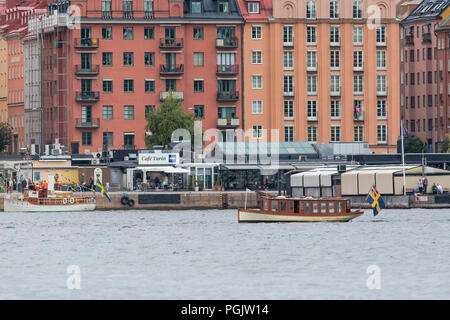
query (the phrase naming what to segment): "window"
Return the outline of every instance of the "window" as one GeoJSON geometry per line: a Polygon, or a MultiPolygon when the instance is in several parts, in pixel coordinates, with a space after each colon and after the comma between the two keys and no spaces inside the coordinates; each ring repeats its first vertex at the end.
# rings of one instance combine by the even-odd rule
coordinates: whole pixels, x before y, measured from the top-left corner
{"type": "Polygon", "coordinates": [[[82,106],[82,116],[81,120],[82,124],[88,125],[92,125],[92,106],[82,106]]]}
{"type": "Polygon", "coordinates": [[[315,100],[308,100],[307,103],[307,116],[308,120],[317,120],[317,101],[315,100]]]}
{"type": "Polygon", "coordinates": [[[284,78],[284,93],[287,94],[293,94],[294,90],[294,82],[293,84],[294,76],[292,75],[285,75],[284,78]]]}
{"type": "Polygon", "coordinates": [[[387,125],[377,125],[377,139],[378,143],[387,143],[387,125]]]}
{"type": "Polygon", "coordinates": [[[113,62],[113,56],[112,52],[103,52],[102,57],[102,65],[105,66],[112,66],[113,62]]]}
{"type": "Polygon", "coordinates": [[[132,79],[124,79],[124,92],[134,92],[134,80],[132,79]]]}
{"type": "Polygon", "coordinates": [[[317,142],[317,126],[308,126],[307,130],[308,138],[308,142],[317,142]]]}
{"type": "Polygon", "coordinates": [[[361,25],[354,25],[353,28],[353,44],[359,46],[359,45],[363,45],[363,26],[361,25]]]}
{"type": "Polygon", "coordinates": [[[253,100],[252,103],[252,114],[263,114],[263,108],[262,101],[260,100],[253,100]]]}
{"type": "Polygon", "coordinates": [[[133,27],[123,27],[123,39],[126,40],[133,40],[133,27]]]}
{"type": "Polygon", "coordinates": [[[330,1],[329,6],[330,4],[330,19],[338,19],[339,17],[339,2],[337,1],[330,1]]]}
{"type": "Polygon", "coordinates": [[[332,120],[339,120],[341,116],[341,111],[340,100],[331,100],[330,109],[330,115],[332,120]]]}
{"type": "Polygon", "coordinates": [[[229,11],[229,3],[228,1],[220,0],[218,3],[218,9],[219,13],[228,13],[229,11]]]}
{"type": "Polygon", "coordinates": [[[113,146],[113,132],[103,132],[103,146],[113,146]]]}
{"type": "Polygon", "coordinates": [[[108,105],[104,105],[102,109],[102,119],[105,120],[113,120],[113,106],[108,105]]]}
{"type": "Polygon", "coordinates": [[[134,53],[132,52],[124,52],[123,55],[123,65],[126,66],[133,66],[134,64],[134,53]]]}
{"type": "Polygon", "coordinates": [[[353,18],[356,19],[362,19],[362,2],[360,1],[353,1],[353,18]]]}
{"type": "Polygon", "coordinates": [[[262,75],[253,75],[252,78],[252,89],[261,89],[263,88],[262,79],[262,75]]]}
{"type": "Polygon", "coordinates": [[[134,120],[134,106],[124,106],[124,120],[134,120]]]}
{"type": "Polygon", "coordinates": [[[330,93],[333,94],[340,94],[340,75],[331,75],[330,78],[330,93]]]}
{"type": "Polygon", "coordinates": [[[198,93],[200,92],[204,92],[204,80],[194,80],[194,92],[198,93]]]}
{"type": "Polygon", "coordinates": [[[191,3],[191,13],[195,14],[199,14],[202,13],[202,2],[199,0],[192,0],[191,3]]]}
{"type": "Polygon", "coordinates": [[[252,128],[253,134],[253,138],[258,139],[264,138],[263,137],[263,129],[261,125],[253,125],[252,128]]]}
{"type": "Polygon", "coordinates": [[[103,92],[106,93],[112,93],[113,91],[113,81],[111,80],[103,80],[103,92]]]}
{"type": "Polygon", "coordinates": [[[204,31],[203,27],[194,27],[193,30],[193,39],[196,40],[202,40],[203,38],[204,31]]]}
{"type": "Polygon", "coordinates": [[[155,111],[156,109],[155,105],[146,105],[145,108],[145,117],[147,120],[151,112],[155,111]]]}
{"type": "Polygon", "coordinates": [[[306,6],[306,18],[309,19],[316,19],[316,2],[314,1],[307,1],[306,6]]]}
{"type": "Polygon", "coordinates": [[[289,125],[284,127],[284,141],[287,142],[293,142],[294,140],[294,126],[289,125]]]}
{"type": "Polygon", "coordinates": [[[107,40],[111,40],[112,38],[112,27],[102,27],[102,39],[107,40]]]}
{"type": "Polygon", "coordinates": [[[248,13],[250,14],[255,13],[253,14],[259,13],[259,3],[257,2],[249,2],[248,5],[248,13]]]}
{"type": "Polygon", "coordinates": [[[294,52],[292,51],[286,51],[285,49],[284,54],[284,69],[287,70],[292,70],[294,67],[294,52]]]}
{"type": "Polygon", "coordinates": [[[133,16],[133,1],[131,0],[123,0],[123,18],[126,19],[131,19],[133,16]]]}
{"type": "Polygon", "coordinates": [[[331,50],[330,53],[330,69],[335,70],[339,70],[340,66],[340,51],[338,50],[331,50]]]}
{"type": "Polygon", "coordinates": [[[194,108],[194,115],[196,119],[204,119],[204,105],[195,105],[194,108]]]}
{"type": "Polygon", "coordinates": [[[147,66],[154,66],[155,64],[155,53],[153,52],[145,52],[144,55],[144,65],[147,66]]]}
{"type": "Polygon", "coordinates": [[[135,148],[134,141],[134,137],[135,139],[134,133],[124,133],[124,148],[134,149],[135,148]]]}
{"type": "Polygon", "coordinates": [[[385,45],[386,43],[386,26],[382,25],[383,26],[377,26],[376,29],[376,39],[377,45],[385,45]]]}
{"type": "Polygon", "coordinates": [[[364,140],[364,126],[358,125],[356,126],[354,126],[354,142],[363,142],[364,140]]]}
{"type": "Polygon", "coordinates": [[[287,120],[292,120],[294,117],[294,101],[292,100],[284,100],[284,119],[287,120]]]}
{"type": "Polygon", "coordinates": [[[262,64],[262,51],[260,50],[253,50],[252,53],[252,64],[262,64]]]}
{"type": "Polygon", "coordinates": [[[317,76],[315,75],[308,75],[307,78],[307,94],[312,95],[316,95],[317,93],[317,76]]]}
{"type": "Polygon", "coordinates": [[[386,68],[386,50],[377,50],[377,56],[376,54],[377,60],[377,70],[385,70],[386,68]]]}
{"type": "Polygon", "coordinates": [[[362,70],[363,68],[363,51],[354,51],[353,54],[353,64],[354,70],[362,70]]]}
{"type": "Polygon", "coordinates": [[[317,38],[316,37],[316,26],[307,26],[307,45],[316,45],[317,38]]]}
{"type": "Polygon", "coordinates": [[[292,45],[293,43],[293,26],[284,26],[283,29],[283,40],[285,45],[292,45]]]}
{"type": "Polygon", "coordinates": [[[145,27],[144,30],[144,39],[146,40],[150,40],[154,39],[154,28],[152,27],[145,27]]]}
{"type": "Polygon", "coordinates": [[[92,144],[92,133],[90,132],[82,132],[82,145],[85,146],[91,146],[92,144]]]}
{"type": "Polygon", "coordinates": [[[145,93],[154,93],[155,91],[155,80],[145,80],[145,93]]]}
{"type": "Polygon", "coordinates": [[[262,39],[262,26],[252,26],[252,39],[262,39]]]}
{"type": "Polygon", "coordinates": [[[363,93],[364,89],[363,82],[364,82],[363,75],[354,75],[354,94],[361,95],[365,93],[363,93]]]}
{"type": "Polygon", "coordinates": [[[194,62],[194,66],[204,66],[204,53],[202,52],[194,52],[193,57],[194,62]]]}
{"type": "Polygon", "coordinates": [[[341,127],[339,126],[331,126],[331,142],[340,142],[341,140],[341,127]]]}
{"type": "Polygon", "coordinates": [[[338,26],[330,26],[330,45],[339,45],[340,43],[340,27],[338,26]]]}
{"type": "Polygon", "coordinates": [[[387,86],[386,79],[386,75],[377,75],[377,92],[383,94],[387,92],[387,86]]]}

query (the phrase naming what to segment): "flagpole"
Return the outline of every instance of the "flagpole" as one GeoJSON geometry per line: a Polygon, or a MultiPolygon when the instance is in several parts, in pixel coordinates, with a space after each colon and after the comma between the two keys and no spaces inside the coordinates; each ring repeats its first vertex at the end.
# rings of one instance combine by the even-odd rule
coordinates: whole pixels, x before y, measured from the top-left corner
{"type": "Polygon", "coordinates": [[[402,155],[402,162],[403,180],[403,195],[406,196],[406,185],[405,168],[405,161],[404,146],[404,142],[403,125],[403,120],[401,120],[401,137],[402,155]]]}

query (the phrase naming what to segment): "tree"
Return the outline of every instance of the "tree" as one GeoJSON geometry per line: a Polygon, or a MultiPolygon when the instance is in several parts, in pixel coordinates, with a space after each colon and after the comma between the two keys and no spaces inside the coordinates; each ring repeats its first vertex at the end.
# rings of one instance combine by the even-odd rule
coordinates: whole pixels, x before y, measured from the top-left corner
{"type": "Polygon", "coordinates": [[[174,97],[172,92],[170,91],[168,96],[160,106],[159,109],[151,111],[147,117],[148,124],[147,124],[146,130],[152,134],[145,137],[145,142],[147,147],[150,148],[155,145],[165,145],[170,143],[173,132],[178,129],[187,129],[190,133],[192,138],[194,131],[194,114],[186,114],[180,102],[174,97]]]}
{"type": "Polygon", "coordinates": [[[12,138],[12,130],[11,126],[7,123],[5,122],[1,122],[0,125],[0,152],[2,152],[11,144],[12,138]]]}
{"type": "Polygon", "coordinates": [[[442,144],[442,152],[445,153],[450,153],[450,134],[447,134],[445,139],[442,144]]]}
{"type": "Polygon", "coordinates": [[[404,152],[407,153],[422,153],[424,150],[424,143],[417,137],[413,137],[409,138],[404,138],[404,152]]]}

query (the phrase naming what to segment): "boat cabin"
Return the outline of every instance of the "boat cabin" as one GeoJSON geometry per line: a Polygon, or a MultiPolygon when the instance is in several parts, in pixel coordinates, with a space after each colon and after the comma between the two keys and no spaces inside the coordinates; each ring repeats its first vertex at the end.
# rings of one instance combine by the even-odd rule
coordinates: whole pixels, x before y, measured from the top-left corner
{"type": "Polygon", "coordinates": [[[326,199],[307,197],[303,198],[269,197],[262,197],[260,204],[260,212],[287,214],[300,214],[304,215],[323,214],[339,214],[351,212],[350,200],[337,198],[337,199],[332,198],[326,199]]]}

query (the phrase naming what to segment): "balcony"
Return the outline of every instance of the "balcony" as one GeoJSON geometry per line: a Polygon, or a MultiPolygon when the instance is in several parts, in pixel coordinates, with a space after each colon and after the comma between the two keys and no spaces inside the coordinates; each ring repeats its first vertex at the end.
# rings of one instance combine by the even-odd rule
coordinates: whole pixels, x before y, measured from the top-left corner
{"type": "Polygon", "coordinates": [[[136,145],[132,144],[124,144],[123,147],[124,150],[134,150],[138,147],[136,145]]]}
{"type": "Polygon", "coordinates": [[[216,48],[237,48],[239,44],[239,40],[236,38],[231,38],[221,39],[217,38],[216,41],[216,48]]]}
{"type": "Polygon", "coordinates": [[[77,128],[84,129],[88,128],[95,129],[100,127],[100,118],[95,118],[90,121],[82,121],[84,120],[80,118],[76,118],[76,122],[75,127],[77,128]]]}
{"type": "Polygon", "coordinates": [[[240,126],[240,119],[238,118],[221,118],[217,119],[217,127],[220,128],[235,128],[240,126]]]}
{"type": "Polygon", "coordinates": [[[236,91],[232,92],[222,92],[218,91],[217,94],[217,101],[238,101],[239,99],[239,92],[236,91]]]}
{"type": "Polygon", "coordinates": [[[359,112],[354,108],[353,117],[354,121],[356,122],[360,121],[364,121],[364,110],[361,108],[359,112]]]}
{"type": "Polygon", "coordinates": [[[290,91],[284,91],[284,96],[287,97],[294,97],[294,91],[293,89],[290,91]]]}
{"type": "Polygon", "coordinates": [[[160,94],[160,101],[165,101],[169,96],[171,92],[173,96],[176,100],[183,101],[184,99],[184,92],[182,91],[161,91],[160,94]]]}
{"type": "Polygon", "coordinates": [[[405,39],[406,41],[405,40],[406,45],[414,45],[414,35],[406,35],[405,39]]]}
{"type": "Polygon", "coordinates": [[[164,64],[160,65],[160,75],[163,76],[175,76],[182,75],[184,72],[184,64],[176,65],[162,65],[164,64]]]}
{"type": "Polygon", "coordinates": [[[183,48],[183,40],[182,38],[176,39],[172,39],[160,38],[160,48],[169,49],[178,49],[183,48]]]}
{"type": "Polygon", "coordinates": [[[84,39],[76,38],[75,41],[75,48],[78,49],[94,49],[99,48],[99,38],[94,38],[84,39]]]}
{"type": "Polygon", "coordinates": [[[387,96],[387,89],[377,89],[377,96],[387,96]]]}
{"type": "Polygon", "coordinates": [[[315,115],[311,115],[307,116],[307,121],[313,122],[317,122],[318,121],[318,117],[317,114],[315,115]]]}
{"type": "Polygon", "coordinates": [[[336,97],[334,96],[339,96],[341,95],[341,91],[339,87],[338,90],[332,91],[330,91],[330,96],[336,97]]]}
{"type": "Polygon", "coordinates": [[[292,41],[283,42],[283,46],[286,47],[294,47],[294,41],[292,38],[292,41]]]}
{"type": "Polygon", "coordinates": [[[428,33],[424,33],[422,36],[422,43],[432,43],[431,34],[429,31],[428,33]]]}
{"type": "Polygon", "coordinates": [[[221,75],[235,75],[239,73],[239,65],[217,65],[217,69],[216,74],[221,75]]]}
{"type": "Polygon", "coordinates": [[[99,65],[94,65],[90,68],[82,68],[82,66],[80,65],[76,65],[75,68],[75,75],[81,77],[88,77],[97,76],[99,73],[99,65]]]}
{"type": "Polygon", "coordinates": [[[79,102],[98,102],[100,98],[100,95],[98,91],[94,92],[81,92],[77,91],[76,94],[76,101],[79,102]]]}

